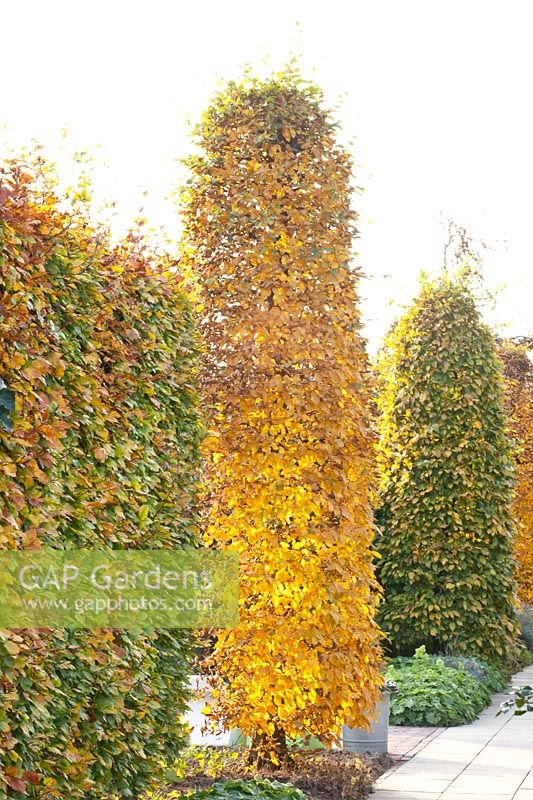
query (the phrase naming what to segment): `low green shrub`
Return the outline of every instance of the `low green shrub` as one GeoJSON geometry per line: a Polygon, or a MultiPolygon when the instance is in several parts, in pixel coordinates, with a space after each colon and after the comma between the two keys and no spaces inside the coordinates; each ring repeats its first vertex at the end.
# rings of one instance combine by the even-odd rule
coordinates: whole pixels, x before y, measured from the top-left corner
{"type": "Polygon", "coordinates": [[[256,800],[307,800],[302,791],[290,785],[266,779],[256,779],[254,780],[225,780],[216,783],[208,789],[197,791],[191,794],[181,795],[181,798],[189,800],[248,800],[252,797],[256,800]]]}
{"type": "Polygon", "coordinates": [[[533,652],[533,606],[524,606],[518,616],[520,627],[520,634],[529,651],[533,652]]]}
{"type": "Polygon", "coordinates": [[[391,723],[398,725],[424,725],[453,726],[472,722],[490,701],[490,692],[486,684],[477,679],[463,668],[458,669],[445,664],[441,658],[436,658],[427,654],[423,646],[416,651],[412,659],[401,658],[394,661],[388,667],[386,678],[395,681],[399,691],[391,697],[391,723]]]}
{"type": "Polygon", "coordinates": [[[471,657],[444,655],[446,656],[432,656],[432,660],[439,660],[446,666],[456,669],[462,669],[487,687],[490,693],[501,692],[506,690],[508,682],[502,672],[492,665],[477,658],[471,657]]]}

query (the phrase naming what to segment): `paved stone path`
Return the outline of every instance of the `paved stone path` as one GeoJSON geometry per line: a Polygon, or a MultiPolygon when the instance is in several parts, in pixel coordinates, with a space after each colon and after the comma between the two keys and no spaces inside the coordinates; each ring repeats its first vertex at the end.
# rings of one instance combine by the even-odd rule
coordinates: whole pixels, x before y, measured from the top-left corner
{"type": "Polygon", "coordinates": [[[388,755],[397,761],[410,759],[433,739],[446,729],[443,728],[431,727],[389,726],[388,737],[388,755]]]}
{"type": "MultiPolygon", "coordinates": [[[[496,695],[491,706],[472,724],[446,729],[434,737],[426,738],[427,743],[408,761],[404,761],[377,780],[375,793],[369,800],[533,800],[533,712],[517,717],[509,715],[495,716],[504,695],[496,695]]],[[[513,685],[533,684],[533,665],[514,676],[513,685]]]]}

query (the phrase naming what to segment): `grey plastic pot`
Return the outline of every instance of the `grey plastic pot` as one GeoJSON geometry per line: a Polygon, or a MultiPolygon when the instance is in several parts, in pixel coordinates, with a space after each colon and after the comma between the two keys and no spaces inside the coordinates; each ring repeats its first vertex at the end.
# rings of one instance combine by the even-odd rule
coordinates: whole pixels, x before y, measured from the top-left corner
{"type": "Polygon", "coordinates": [[[359,728],[351,728],[347,725],[343,725],[343,749],[351,752],[362,753],[366,752],[377,753],[386,753],[388,748],[388,735],[390,704],[390,693],[387,691],[382,691],[382,698],[378,703],[376,709],[376,719],[370,731],[365,731],[359,728]]]}

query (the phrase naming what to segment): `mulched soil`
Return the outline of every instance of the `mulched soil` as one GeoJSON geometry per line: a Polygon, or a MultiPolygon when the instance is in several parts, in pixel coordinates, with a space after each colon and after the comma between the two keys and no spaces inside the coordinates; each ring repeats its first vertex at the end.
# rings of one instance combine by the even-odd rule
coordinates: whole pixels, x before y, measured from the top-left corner
{"type": "Polygon", "coordinates": [[[310,800],[361,800],[369,795],[376,778],[388,769],[394,761],[387,755],[370,754],[360,755],[341,750],[296,751],[289,765],[275,770],[267,769],[251,772],[242,758],[230,764],[214,777],[199,775],[182,780],[171,788],[182,792],[207,788],[217,781],[226,778],[233,779],[259,777],[268,778],[292,784],[302,790],[310,800]]]}

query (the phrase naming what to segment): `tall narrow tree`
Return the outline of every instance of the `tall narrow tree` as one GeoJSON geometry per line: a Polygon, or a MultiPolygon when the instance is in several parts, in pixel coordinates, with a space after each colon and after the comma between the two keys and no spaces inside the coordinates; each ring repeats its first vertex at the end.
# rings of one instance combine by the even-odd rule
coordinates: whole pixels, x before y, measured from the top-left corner
{"type": "Polygon", "coordinates": [[[209,540],[241,553],[241,625],[219,636],[212,662],[216,683],[214,717],[255,737],[255,752],[266,751],[275,760],[282,756],[286,738],[308,733],[331,739],[344,721],[363,725],[379,694],[379,634],[374,619],[377,590],[372,565],[369,494],[373,468],[367,420],[367,362],[359,328],[357,270],[351,268],[355,215],[350,209],[352,160],[335,141],[335,125],[322,106],[320,92],[289,72],[270,80],[228,85],[205,113],[199,132],[200,154],[191,161],[192,176],[185,198],[185,252],[200,275],[203,331],[208,351],[203,390],[212,412],[207,446],[209,502],[206,523],[209,540]]]}
{"type": "Polygon", "coordinates": [[[517,486],[514,510],[517,526],[515,553],[517,564],[517,578],[519,597],[523,603],[533,605],[533,363],[530,356],[533,341],[531,337],[525,337],[522,342],[509,341],[503,342],[499,349],[499,357],[503,361],[506,388],[505,395],[505,406],[510,419],[517,474],[517,486]]]}
{"type": "Polygon", "coordinates": [[[408,652],[424,642],[432,651],[448,650],[482,655],[493,660],[509,658],[515,651],[516,622],[513,607],[514,586],[512,552],[513,523],[511,511],[513,472],[503,406],[503,387],[493,334],[481,320],[473,298],[462,284],[445,278],[423,287],[420,296],[390,334],[381,360],[380,429],[379,463],[381,476],[378,549],[382,555],[380,574],[386,596],[380,617],[397,650],[408,652]]]}

